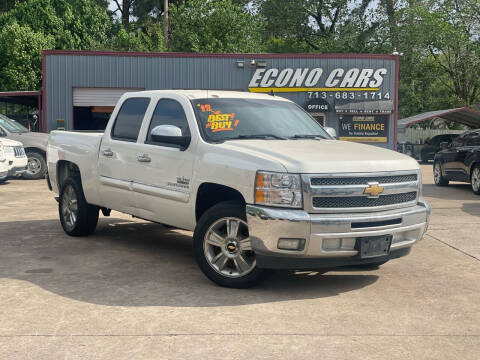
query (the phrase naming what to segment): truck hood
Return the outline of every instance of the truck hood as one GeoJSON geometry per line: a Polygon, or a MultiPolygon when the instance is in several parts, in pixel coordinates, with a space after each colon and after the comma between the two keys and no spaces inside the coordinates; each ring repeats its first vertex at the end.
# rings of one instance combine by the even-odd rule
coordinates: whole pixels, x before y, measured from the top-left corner
{"type": "Polygon", "coordinates": [[[4,137],[0,137],[0,144],[2,144],[4,146],[22,146],[22,143],[14,140],[8,139],[4,137]]]}
{"type": "Polygon", "coordinates": [[[311,140],[237,140],[227,141],[221,146],[240,152],[246,152],[270,159],[274,159],[282,164],[288,172],[297,173],[329,173],[352,172],[373,172],[390,171],[411,170],[420,169],[417,161],[412,158],[397,152],[374,146],[351,142],[334,140],[311,140]]]}

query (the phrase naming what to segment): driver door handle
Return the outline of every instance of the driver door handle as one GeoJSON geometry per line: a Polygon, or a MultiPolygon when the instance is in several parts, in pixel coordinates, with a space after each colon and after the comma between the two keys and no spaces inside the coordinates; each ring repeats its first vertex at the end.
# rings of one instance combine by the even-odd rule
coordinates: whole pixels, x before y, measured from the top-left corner
{"type": "Polygon", "coordinates": [[[151,162],[151,159],[148,154],[145,154],[137,156],[137,161],[141,162],[145,162],[146,163],[151,162]]]}
{"type": "Polygon", "coordinates": [[[111,149],[107,149],[103,150],[103,155],[107,157],[112,157],[114,153],[113,152],[111,149]]]}

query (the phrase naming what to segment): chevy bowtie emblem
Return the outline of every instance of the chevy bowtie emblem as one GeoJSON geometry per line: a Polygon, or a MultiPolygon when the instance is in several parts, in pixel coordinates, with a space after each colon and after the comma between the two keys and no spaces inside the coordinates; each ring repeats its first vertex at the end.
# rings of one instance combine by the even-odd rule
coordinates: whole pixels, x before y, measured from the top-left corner
{"type": "Polygon", "coordinates": [[[384,187],[378,185],[378,183],[370,183],[369,182],[368,187],[365,188],[364,193],[365,195],[369,195],[371,197],[377,197],[384,191],[384,187]]]}

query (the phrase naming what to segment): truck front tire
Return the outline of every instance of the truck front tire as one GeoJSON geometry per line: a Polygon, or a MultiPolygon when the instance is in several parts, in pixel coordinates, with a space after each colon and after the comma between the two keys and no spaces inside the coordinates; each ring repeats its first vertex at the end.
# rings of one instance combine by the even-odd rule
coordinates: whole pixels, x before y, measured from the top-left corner
{"type": "Polygon", "coordinates": [[[87,236],[94,232],[98,221],[99,211],[98,207],[87,203],[83,192],[80,180],[77,178],[70,177],[64,181],[61,188],[59,200],[59,215],[62,227],[67,234],[71,236],[87,236]]]}
{"type": "Polygon", "coordinates": [[[199,219],[194,234],[194,251],[197,263],[205,275],[212,281],[221,286],[233,288],[246,288],[251,287],[260,282],[265,271],[256,267],[255,255],[251,247],[248,231],[248,225],[246,221],[245,206],[236,202],[221,202],[207,210],[199,219]]]}

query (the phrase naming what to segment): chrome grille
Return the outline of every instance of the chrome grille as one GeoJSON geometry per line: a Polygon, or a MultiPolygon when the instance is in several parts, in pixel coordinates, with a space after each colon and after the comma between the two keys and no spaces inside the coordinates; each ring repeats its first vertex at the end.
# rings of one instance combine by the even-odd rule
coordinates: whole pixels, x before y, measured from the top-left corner
{"type": "Polygon", "coordinates": [[[385,195],[381,195],[377,198],[372,198],[364,196],[340,197],[313,197],[313,207],[318,208],[350,208],[373,207],[407,203],[415,200],[417,196],[417,192],[409,192],[405,193],[385,195]]]}
{"type": "Polygon", "coordinates": [[[405,174],[407,175],[386,176],[382,176],[374,177],[376,176],[364,177],[311,177],[311,185],[314,186],[347,185],[366,185],[370,182],[377,182],[381,184],[401,183],[406,182],[413,182],[418,180],[417,174],[405,174]]]}
{"type": "Polygon", "coordinates": [[[13,146],[12,149],[13,147],[14,156],[17,158],[25,157],[25,152],[23,147],[19,146],[13,146]]]}
{"type": "Polygon", "coordinates": [[[302,179],[305,210],[312,213],[358,212],[388,210],[414,205],[420,196],[421,178],[419,171],[413,170],[411,171],[399,171],[372,173],[345,173],[323,174],[302,174],[302,179]]]}

